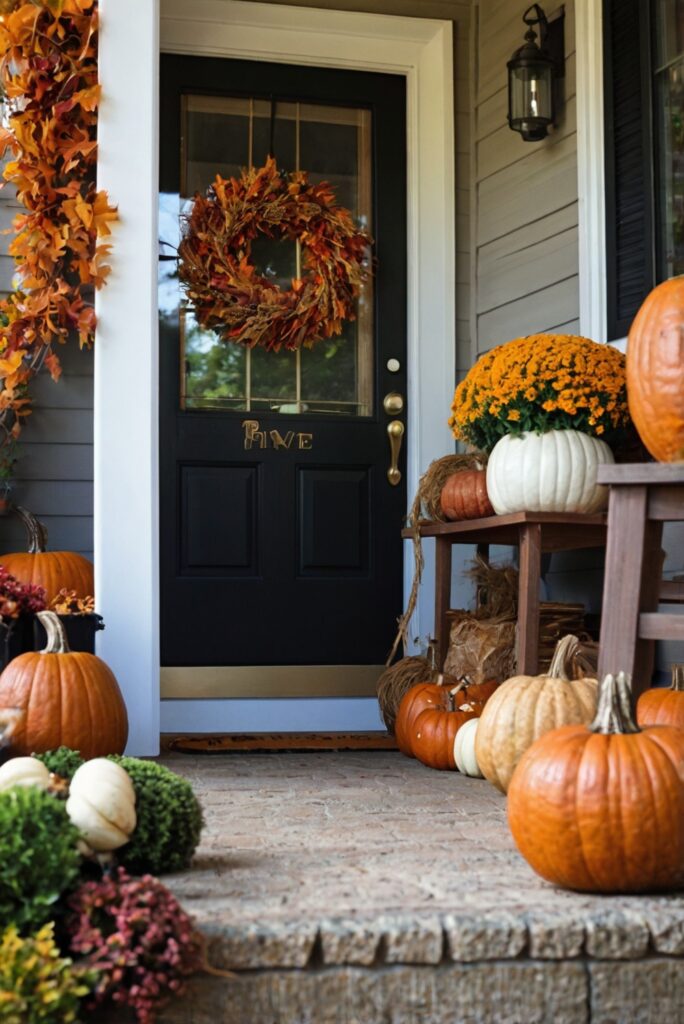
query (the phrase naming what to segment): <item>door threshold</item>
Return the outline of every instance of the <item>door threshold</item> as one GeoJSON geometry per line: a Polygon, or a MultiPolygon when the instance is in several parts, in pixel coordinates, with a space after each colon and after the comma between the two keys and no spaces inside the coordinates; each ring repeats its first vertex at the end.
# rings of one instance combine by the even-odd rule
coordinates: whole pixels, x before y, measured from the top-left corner
{"type": "Polygon", "coordinates": [[[161,751],[191,754],[216,754],[236,752],[320,751],[383,750],[398,750],[395,738],[384,731],[367,731],[369,732],[325,733],[304,732],[300,733],[229,734],[161,734],[161,751]]]}

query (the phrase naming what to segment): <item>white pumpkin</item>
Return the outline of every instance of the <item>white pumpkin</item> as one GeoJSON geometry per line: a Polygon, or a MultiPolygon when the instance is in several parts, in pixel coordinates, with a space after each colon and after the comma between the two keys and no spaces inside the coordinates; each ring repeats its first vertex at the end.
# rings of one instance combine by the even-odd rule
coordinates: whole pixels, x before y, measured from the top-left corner
{"type": "Polygon", "coordinates": [[[575,430],[553,430],[540,435],[530,431],[518,437],[506,435],[497,442],[489,457],[487,468],[487,489],[490,500],[497,514],[526,511],[599,513],[607,506],[608,489],[595,483],[599,464],[614,463],[614,458],[609,446],[599,439],[575,430]]]}
{"type": "Polygon", "coordinates": [[[34,757],[27,756],[9,759],[4,765],[0,766],[0,791],[8,789],[14,786],[37,786],[46,790],[50,783],[50,772],[43,762],[34,757]]]}
{"type": "Polygon", "coordinates": [[[66,808],[69,817],[75,826],[81,831],[83,838],[90,848],[97,852],[105,852],[117,849],[129,841],[136,825],[135,791],[128,773],[119,765],[105,758],[97,758],[86,762],[76,772],[71,781],[66,808]]]}
{"type": "Polygon", "coordinates": [[[454,757],[457,769],[464,774],[471,777],[484,778],[479,768],[475,752],[475,741],[479,718],[467,720],[457,731],[454,742],[454,757]]]}

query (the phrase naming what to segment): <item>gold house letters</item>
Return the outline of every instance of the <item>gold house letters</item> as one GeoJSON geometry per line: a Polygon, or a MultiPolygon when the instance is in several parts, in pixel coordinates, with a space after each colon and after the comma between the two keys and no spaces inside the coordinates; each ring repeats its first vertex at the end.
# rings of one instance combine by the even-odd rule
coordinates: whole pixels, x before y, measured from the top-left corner
{"type": "Polygon", "coordinates": [[[268,431],[258,429],[260,425],[258,420],[245,420],[242,424],[244,431],[244,447],[246,451],[254,448],[265,449],[270,447],[276,449],[289,449],[293,447],[293,441],[297,438],[296,448],[300,450],[311,450],[313,445],[313,434],[288,430],[284,437],[276,428],[268,431]]]}

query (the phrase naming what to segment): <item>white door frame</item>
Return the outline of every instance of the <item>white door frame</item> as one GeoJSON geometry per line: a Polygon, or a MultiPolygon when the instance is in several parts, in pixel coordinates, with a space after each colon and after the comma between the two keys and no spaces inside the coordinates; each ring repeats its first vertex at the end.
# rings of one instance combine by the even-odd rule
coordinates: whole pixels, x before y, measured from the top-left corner
{"type": "MultiPolygon", "coordinates": [[[[407,83],[408,257],[408,494],[414,494],[420,473],[432,459],[453,449],[446,423],[455,379],[455,209],[452,22],[222,0],[163,0],[161,21],[157,0],[101,0],[100,66],[104,97],[99,116],[99,182],[119,205],[121,220],[114,232],[113,274],[96,301],[99,320],[95,373],[95,556],[98,605],[108,625],[97,646],[121,681],[132,725],[129,749],[142,754],[158,750],[159,718],[158,334],[156,320],[158,150],[158,46],[167,51],[404,74],[407,83]]],[[[374,698],[282,701],[164,701],[160,724],[165,731],[374,728],[380,725],[374,698]]],[[[412,634],[424,636],[432,629],[432,566],[428,566],[412,634]]],[[[406,545],[405,592],[411,586],[412,554],[406,545]]]]}
{"type": "Polygon", "coordinates": [[[580,333],[598,342],[613,341],[607,335],[606,228],[603,32],[602,5],[598,0],[575,0],[578,191],[580,333]]]}

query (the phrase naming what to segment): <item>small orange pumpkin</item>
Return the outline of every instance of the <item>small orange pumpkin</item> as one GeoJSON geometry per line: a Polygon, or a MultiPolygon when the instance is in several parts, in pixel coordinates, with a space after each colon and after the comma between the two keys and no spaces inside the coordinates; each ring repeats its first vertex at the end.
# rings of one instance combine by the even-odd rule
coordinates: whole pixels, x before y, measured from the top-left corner
{"type": "Polygon", "coordinates": [[[448,478],[441,492],[440,502],[443,515],[449,520],[466,520],[491,516],[496,513],[489,500],[486,481],[486,470],[480,469],[469,469],[455,473],[448,478]]]}
{"type": "Polygon", "coordinates": [[[646,297],[629,330],[626,361],[627,391],[629,411],[644,445],[655,459],[665,462],[684,462],[684,276],[677,276],[660,284],[646,297]]]}
{"type": "Polygon", "coordinates": [[[74,552],[62,551],[47,552],[47,530],[30,511],[20,506],[15,506],[14,510],[24,523],[28,533],[29,543],[28,552],[12,553],[2,556],[0,560],[9,572],[23,583],[44,587],[46,591],[48,605],[62,589],[76,592],[77,597],[82,598],[94,594],[94,576],[92,563],[84,557],[74,552]]]}
{"type": "Polygon", "coordinates": [[[64,745],[80,751],[82,757],[88,759],[123,752],[128,734],[128,723],[125,705],[116,678],[103,660],[88,652],[70,652],[63,626],[55,612],[43,611],[37,615],[46,630],[48,641],[44,651],[23,653],[11,661],[0,676],[0,704],[17,708],[25,712],[12,738],[13,753],[18,756],[44,752],[64,745]]]}
{"type": "Polygon", "coordinates": [[[523,857],[539,875],[556,885],[587,892],[616,893],[660,891],[684,887],[684,733],[669,726],[655,726],[640,730],[634,720],[630,679],[622,672],[616,677],[607,675],[600,686],[597,713],[592,725],[568,725],[544,734],[529,747],[516,767],[508,791],[508,817],[513,837],[523,857]]]}
{"type": "Polygon", "coordinates": [[[454,749],[454,741],[459,730],[467,721],[480,716],[483,705],[465,702],[462,689],[455,687],[446,691],[442,706],[424,710],[416,717],[412,727],[411,742],[412,754],[422,763],[429,767],[440,770],[456,770],[456,763],[454,749]]]}
{"type": "Polygon", "coordinates": [[[444,678],[440,673],[437,682],[422,682],[415,685],[404,695],[398,709],[395,724],[395,736],[399,750],[407,756],[412,757],[411,740],[413,724],[420,713],[427,709],[436,707],[441,708],[443,704],[445,691],[444,678]]]}
{"type": "Polygon", "coordinates": [[[672,685],[668,688],[652,688],[642,693],[637,702],[637,722],[640,727],[660,725],[669,725],[684,731],[684,664],[675,664],[672,668],[672,685]]]}

